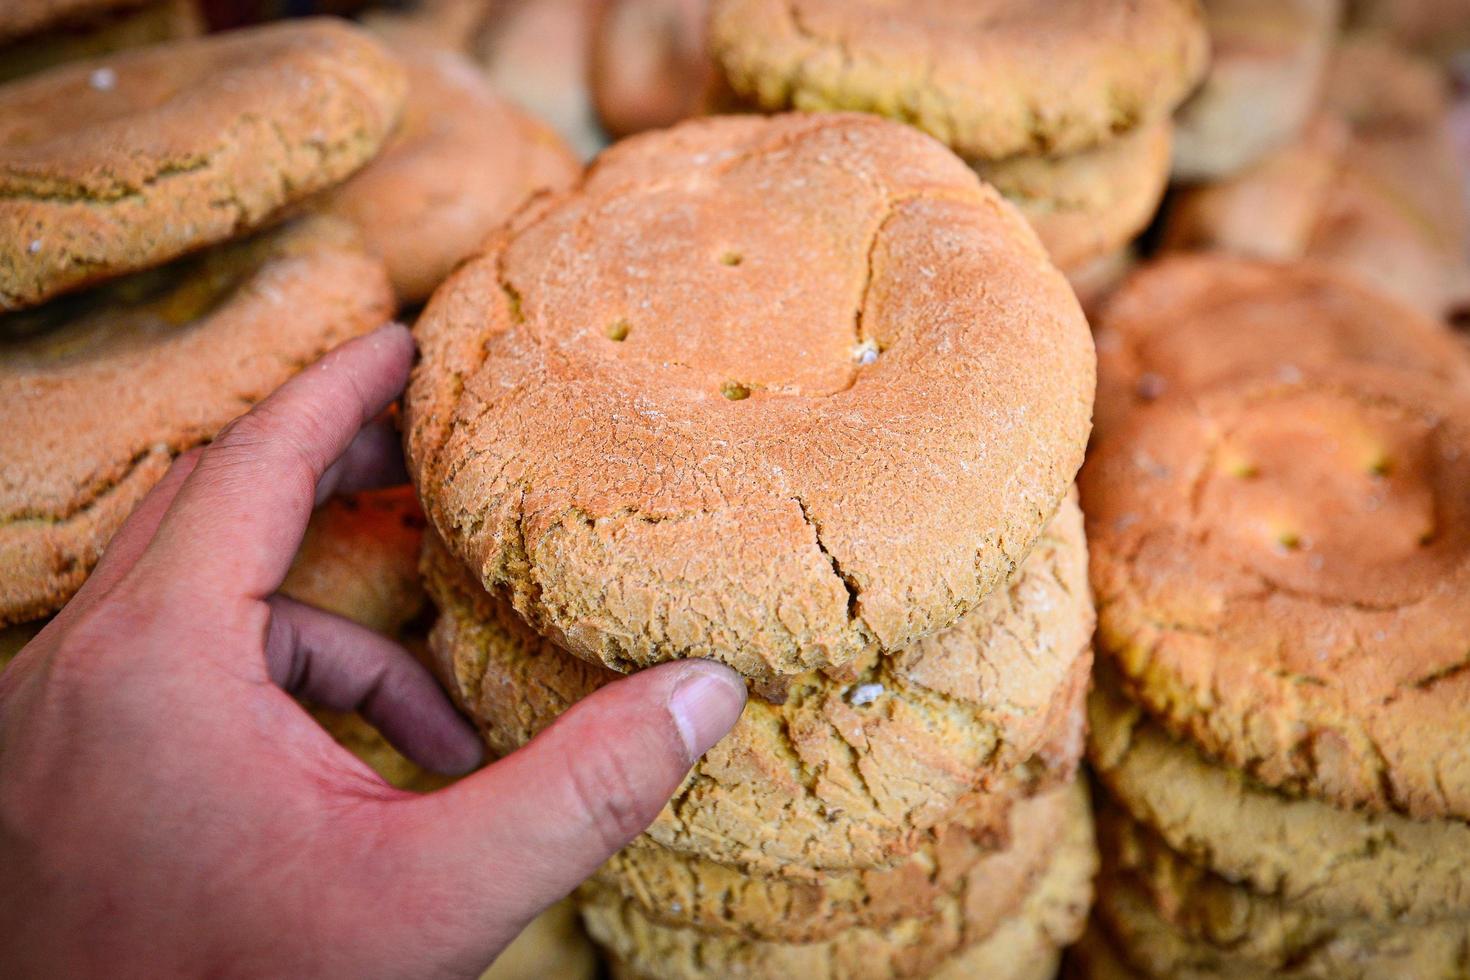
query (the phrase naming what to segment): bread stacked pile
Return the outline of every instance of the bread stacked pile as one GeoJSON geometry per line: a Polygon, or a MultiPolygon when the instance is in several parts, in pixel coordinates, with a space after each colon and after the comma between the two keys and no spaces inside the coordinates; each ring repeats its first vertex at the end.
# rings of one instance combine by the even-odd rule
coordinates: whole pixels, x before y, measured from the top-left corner
{"type": "Polygon", "coordinates": [[[386,50],[350,27],[322,21],[157,45],[58,68],[0,86],[0,362],[0,626],[51,615],[78,589],[115,530],[179,453],[210,439],[219,428],[333,346],[385,323],[394,307],[382,264],[364,250],[351,227],[309,219],[278,226],[286,212],[314,193],[338,184],[371,159],[393,131],[404,99],[403,73],[386,50]]]}
{"type": "Polygon", "coordinates": [[[445,53],[405,48],[403,62],[372,37],[342,22],[324,18],[155,45],[55,68],[0,86],[0,444],[0,627],[52,615],[79,588],[114,532],[179,453],[208,441],[223,426],[326,351],[387,321],[398,305],[421,301],[450,268],[534,189],[570,181],[578,168],[569,153],[542,127],[489,94],[483,79],[445,53]]]}
{"type": "MultiPolygon", "coordinates": [[[[1438,318],[1453,314],[1470,305],[1470,208],[1465,201],[1462,171],[1449,136],[1450,84],[1441,67],[1375,36],[1352,34],[1335,41],[1320,84],[1277,82],[1275,99],[1245,99],[1238,112],[1261,120],[1260,105],[1304,101],[1312,113],[1293,130],[1275,133],[1266,153],[1248,166],[1216,169],[1213,181],[1178,193],[1167,217],[1164,245],[1171,250],[1209,248],[1274,259],[1309,259],[1331,265],[1438,318]]],[[[1251,126],[1230,127],[1221,121],[1220,141],[1236,147],[1252,142],[1251,126]]]]}
{"type": "Polygon", "coordinates": [[[623,973],[634,977],[1047,975],[1087,908],[1094,861],[1085,800],[1075,781],[1092,622],[1080,518],[1069,491],[1088,434],[1093,382],[1091,338],[1072,294],[1020,219],[958,159],[915,130],[867,115],[800,114],[703,119],[620,143],[571,191],[537,200],[437,291],[415,329],[423,353],[404,404],[410,466],[432,528],[423,566],[440,616],[429,641],[436,668],[497,753],[512,752],[586,695],[632,669],[698,656],[727,663],[746,677],[753,696],[735,730],[703,758],[647,832],[608,864],[584,890],[586,924],[623,973]]]}
{"type": "Polygon", "coordinates": [[[1195,0],[1153,0],[1124,4],[1100,0],[1025,5],[1004,0],[896,4],[864,0],[712,0],[710,50],[737,104],[766,111],[848,109],[872,112],[912,124],[943,141],[1024,212],[1055,261],[1076,283],[1094,282],[1098,269],[1116,268],[1127,245],[1151,221],[1170,172],[1171,114],[1205,73],[1208,44],[1202,16],[1195,0]]]}
{"type": "Polygon", "coordinates": [[[1076,960],[1080,975],[1100,977],[1463,977],[1470,934],[1470,772],[1464,735],[1470,723],[1470,674],[1465,670],[1470,598],[1470,363],[1460,343],[1440,323],[1322,268],[1221,257],[1168,259],[1139,274],[1110,300],[1099,328],[1099,433],[1081,479],[1099,618],[1097,691],[1091,703],[1090,757],[1101,789],[1097,818],[1103,862],[1094,927],[1076,960]]]}

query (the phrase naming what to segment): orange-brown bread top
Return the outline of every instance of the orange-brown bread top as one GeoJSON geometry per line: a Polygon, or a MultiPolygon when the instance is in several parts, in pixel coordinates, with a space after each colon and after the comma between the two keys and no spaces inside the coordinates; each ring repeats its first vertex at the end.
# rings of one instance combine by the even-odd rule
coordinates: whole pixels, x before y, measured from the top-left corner
{"type": "Polygon", "coordinates": [[[1095,365],[1089,331],[1070,290],[1022,219],[959,160],[917,131],[867,115],[797,115],[706,119],[627,141],[605,154],[576,190],[539,200],[438,291],[415,331],[423,354],[406,398],[410,465],[431,521],[457,557],[539,629],[579,656],[623,670],[672,658],[710,656],[758,679],[847,663],[870,649],[896,650],[954,622],[1016,569],[1069,488],[1089,432],[1095,365]]]}

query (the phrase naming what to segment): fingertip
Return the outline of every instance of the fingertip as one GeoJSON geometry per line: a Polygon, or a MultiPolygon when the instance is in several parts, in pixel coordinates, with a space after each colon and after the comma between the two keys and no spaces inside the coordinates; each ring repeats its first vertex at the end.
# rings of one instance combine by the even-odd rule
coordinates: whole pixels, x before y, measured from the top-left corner
{"type": "Polygon", "coordinates": [[[486,746],[478,732],[461,716],[451,710],[451,716],[436,717],[432,723],[432,731],[420,730],[416,745],[400,748],[419,765],[437,774],[453,777],[463,777],[482,767],[486,760],[486,746]]]}
{"type": "Polygon", "coordinates": [[[396,381],[395,388],[400,388],[412,365],[416,347],[410,329],[398,321],[388,321],[370,332],[345,343],[325,359],[322,364],[335,363],[337,357],[332,355],[355,357],[368,356],[371,361],[391,371],[396,381]]]}
{"type": "Polygon", "coordinates": [[[480,768],[486,761],[485,745],[476,732],[466,726],[461,729],[461,734],[456,736],[453,740],[455,744],[446,745],[439,770],[442,775],[455,776],[464,776],[480,768]]]}
{"type": "Polygon", "coordinates": [[[712,661],[694,660],[681,663],[678,668],[682,674],[671,685],[667,706],[686,750],[688,764],[692,765],[730,731],[739,719],[747,699],[746,685],[739,675],[728,667],[712,661]]]}
{"type": "Polygon", "coordinates": [[[406,325],[396,321],[388,321],[366,337],[375,346],[386,346],[401,349],[406,356],[411,356],[415,346],[411,331],[406,325]]]}

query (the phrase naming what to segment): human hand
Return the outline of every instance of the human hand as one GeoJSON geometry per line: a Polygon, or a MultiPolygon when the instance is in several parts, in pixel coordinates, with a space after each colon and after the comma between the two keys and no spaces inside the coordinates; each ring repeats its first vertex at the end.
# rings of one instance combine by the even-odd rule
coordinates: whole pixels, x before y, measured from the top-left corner
{"type": "Polygon", "coordinates": [[[6,976],[472,976],[535,915],[563,896],[652,820],[693,762],[734,724],[746,689],[733,671],[701,660],[662,665],[605,688],[572,709],[525,749],[439,792],[420,797],[394,790],[329,738],[287,692],[336,708],[359,710],[410,758],[437,771],[466,772],[480,762],[480,742],[424,668],[397,645],[352,623],[276,596],[317,499],[375,475],[382,436],[364,427],[403,388],[413,344],[403,327],[391,326],[339,348],[243,416],[203,451],[184,455],[120,531],[85,587],[0,676],[0,957],[6,976]]]}

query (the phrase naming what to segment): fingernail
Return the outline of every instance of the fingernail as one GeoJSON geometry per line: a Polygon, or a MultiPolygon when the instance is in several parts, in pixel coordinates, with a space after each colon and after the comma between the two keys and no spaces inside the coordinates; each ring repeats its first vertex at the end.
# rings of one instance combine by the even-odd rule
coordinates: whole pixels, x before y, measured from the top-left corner
{"type": "Polygon", "coordinates": [[[722,738],[736,723],[746,701],[746,687],[738,675],[728,668],[710,661],[693,661],[684,666],[683,675],[675,684],[669,700],[669,709],[685,745],[691,765],[722,738]]]}

